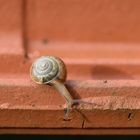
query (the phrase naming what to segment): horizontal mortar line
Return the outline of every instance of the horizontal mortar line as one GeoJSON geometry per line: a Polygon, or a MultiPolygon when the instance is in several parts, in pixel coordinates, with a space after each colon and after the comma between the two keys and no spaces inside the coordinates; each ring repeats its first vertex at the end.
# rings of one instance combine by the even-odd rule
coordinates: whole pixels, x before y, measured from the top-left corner
{"type": "MultiPolygon", "coordinates": [[[[125,43],[121,42],[123,43],[119,42],[121,43],[117,42],[80,42],[64,41],[49,41],[47,45],[53,47],[57,48],[56,47],[57,45],[59,49],[62,48],[62,49],[64,48],[65,50],[73,48],[75,49],[79,49],[80,46],[80,48],[85,46],[87,47],[81,49],[85,49],[89,48],[87,49],[94,48],[100,50],[102,47],[110,49],[110,48],[115,47],[115,50],[126,50],[128,49],[133,50],[133,48],[139,49],[140,51],[140,43],[138,42],[139,43],[123,42],[125,43]],[[67,48],[64,46],[72,46],[68,48],[67,48]],[[126,47],[121,47],[124,46],[126,47]]],[[[35,44],[35,46],[39,44],[42,44],[42,47],[44,43],[40,40],[33,40],[29,42],[29,45],[34,46],[35,44]]]]}
{"type": "Polygon", "coordinates": [[[82,58],[78,59],[71,58],[67,59],[69,58],[64,58],[65,63],[68,65],[87,65],[91,64],[96,65],[140,65],[140,59],[133,59],[131,58],[127,59],[123,58],[115,59],[116,58],[111,58],[105,59],[107,58],[89,59],[90,58],[86,59],[80,59],[82,58]]]}
{"type": "Polygon", "coordinates": [[[77,134],[82,135],[94,135],[92,134],[99,135],[112,135],[116,134],[131,135],[129,134],[135,135],[140,134],[140,130],[139,126],[138,128],[126,128],[128,127],[124,128],[95,128],[89,129],[83,128],[85,129],[79,128],[81,129],[77,128],[66,128],[68,129],[64,128],[23,128],[25,127],[19,128],[15,128],[3,127],[5,128],[0,128],[0,134],[47,134],[52,135],[57,134],[55,135],[68,134],[73,135],[77,134]]]}
{"type": "MultiPolygon", "coordinates": [[[[76,87],[80,85],[82,85],[81,89],[82,88],[87,87],[131,87],[129,88],[133,87],[137,87],[140,88],[140,80],[136,80],[132,79],[133,80],[129,79],[131,80],[127,79],[127,80],[120,79],[122,80],[107,80],[108,85],[107,83],[106,85],[106,80],[69,80],[65,83],[68,85],[70,85],[76,87]]],[[[13,86],[13,87],[16,86],[21,86],[25,87],[23,86],[32,87],[38,87],[41,86],[33,82],[32,81],[30,78],[31,77],[27,74],[19,75],[21,74],[11,74],[11,78],[9,73],[4,75],[0,76],[0,87],[13,86]]]]}

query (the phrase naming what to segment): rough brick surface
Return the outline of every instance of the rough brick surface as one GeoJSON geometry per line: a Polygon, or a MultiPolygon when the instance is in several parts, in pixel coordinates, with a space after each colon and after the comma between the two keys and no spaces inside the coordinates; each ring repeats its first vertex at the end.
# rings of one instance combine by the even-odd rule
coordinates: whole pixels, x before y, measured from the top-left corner
{"type": "Polygon", "coordinates": [[[139,134],[140,120],[140,58],[139,35],[140,31],[139,16],[139,1],[127,0],[102,1],[70,0],[46,0],[11,0],[0,0],[0,134],[76,134],[139,134]],[[84,102],[74,107],[69,115],[70,121],[64,121],[64,110],[66,106],[65,101],[57,91],[52,87],[45,85],[37,85],[30,80],[29,73],[31,63],[38,57],[44,55],[54,55],[63,59],[66,64],[68,72],[68,79],[65,84],[74,98],[84,102]]]}
{"type": "Polygon", "coordinates": [[[60,95],[56,90],[49,86],[45,85],[41,86],[33,83],[30,81],[29,77],[23,76],[25,78],[20,77],[16,77],[16,79],[10,79],[6,78],[0,80],[0,89],[1,93],[0,105],[1,110],[0,117],[1,122],[0,127],[19,127],[52,128],[65,128],[63,127],[72,128],[113,128],[120,127],[135,128],[140,126],[139,121],[140,112],[139,114],[140,104],[139,98],[140,94],[140,88],[139,81],[127,80],[116,80],[118,81],[111,80],[105,81],[101,80],[97,81],[68,81],[67,86],[70,92],[74,98],[83,100],[88,103],[83,103],[76,107],[79,111],[79,113],[74,108],[70,115],[71,121],[63,121],[64,113],[64,108],[66,107],[64,99],[60,95]]]}

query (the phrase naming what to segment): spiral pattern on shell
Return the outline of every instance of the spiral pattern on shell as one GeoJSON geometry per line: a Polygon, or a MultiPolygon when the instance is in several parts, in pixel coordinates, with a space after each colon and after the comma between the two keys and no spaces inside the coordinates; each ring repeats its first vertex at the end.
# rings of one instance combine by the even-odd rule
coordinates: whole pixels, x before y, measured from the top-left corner
{"type": "Polygon", "coordinates": [[[52,80],[56,78],[59,78],[59,76],[61,80],[61,76],[64,71],[65,74],[65,70],[62,69],[65,69],[61,67],[64,67],[64,64],[59,58],[51,56],[43,56],[39,58],[32,64],[31,71],[31,76],[34,81],[41,84],[43,83],[44,84],[48,83],[52,80]]]}

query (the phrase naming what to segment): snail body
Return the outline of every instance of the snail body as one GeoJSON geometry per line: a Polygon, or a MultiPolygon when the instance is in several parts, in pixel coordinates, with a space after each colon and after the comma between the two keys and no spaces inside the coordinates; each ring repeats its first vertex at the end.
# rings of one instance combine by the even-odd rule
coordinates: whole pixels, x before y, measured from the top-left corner
{"type": "Polygon", "coordinates": [[[30,71],[30,73],[31,79],[35,82],[39,84],[47,84],[55,87],[59,92],[65,99],[67,103],[67,107],[66,114],[65,118],[67,118],[69,111],[74,102],[74,100],[69,92],[65,86],[64,83],[65,82],[67,73],[66,68],[64,63],[60,58],[52,56],[43,56],[39,58],[32,64],[30,71]]]}

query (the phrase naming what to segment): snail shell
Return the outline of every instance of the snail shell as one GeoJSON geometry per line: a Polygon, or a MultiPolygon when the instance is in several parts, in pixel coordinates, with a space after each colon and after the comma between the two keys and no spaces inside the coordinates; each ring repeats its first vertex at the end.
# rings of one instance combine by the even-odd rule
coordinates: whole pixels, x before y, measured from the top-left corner
{"type": "Polygon", "coordinates": [[[66,78],[66,68],[64,63],[60,58],[52,56],[43,56],[39,58],[32,64],[30,71],[31,78],[37,83],[42,84],[46,84],[51,83],[49,84],[53,83],[54,80],[61,80],[59,81],[64,82],[66,78]]]}

